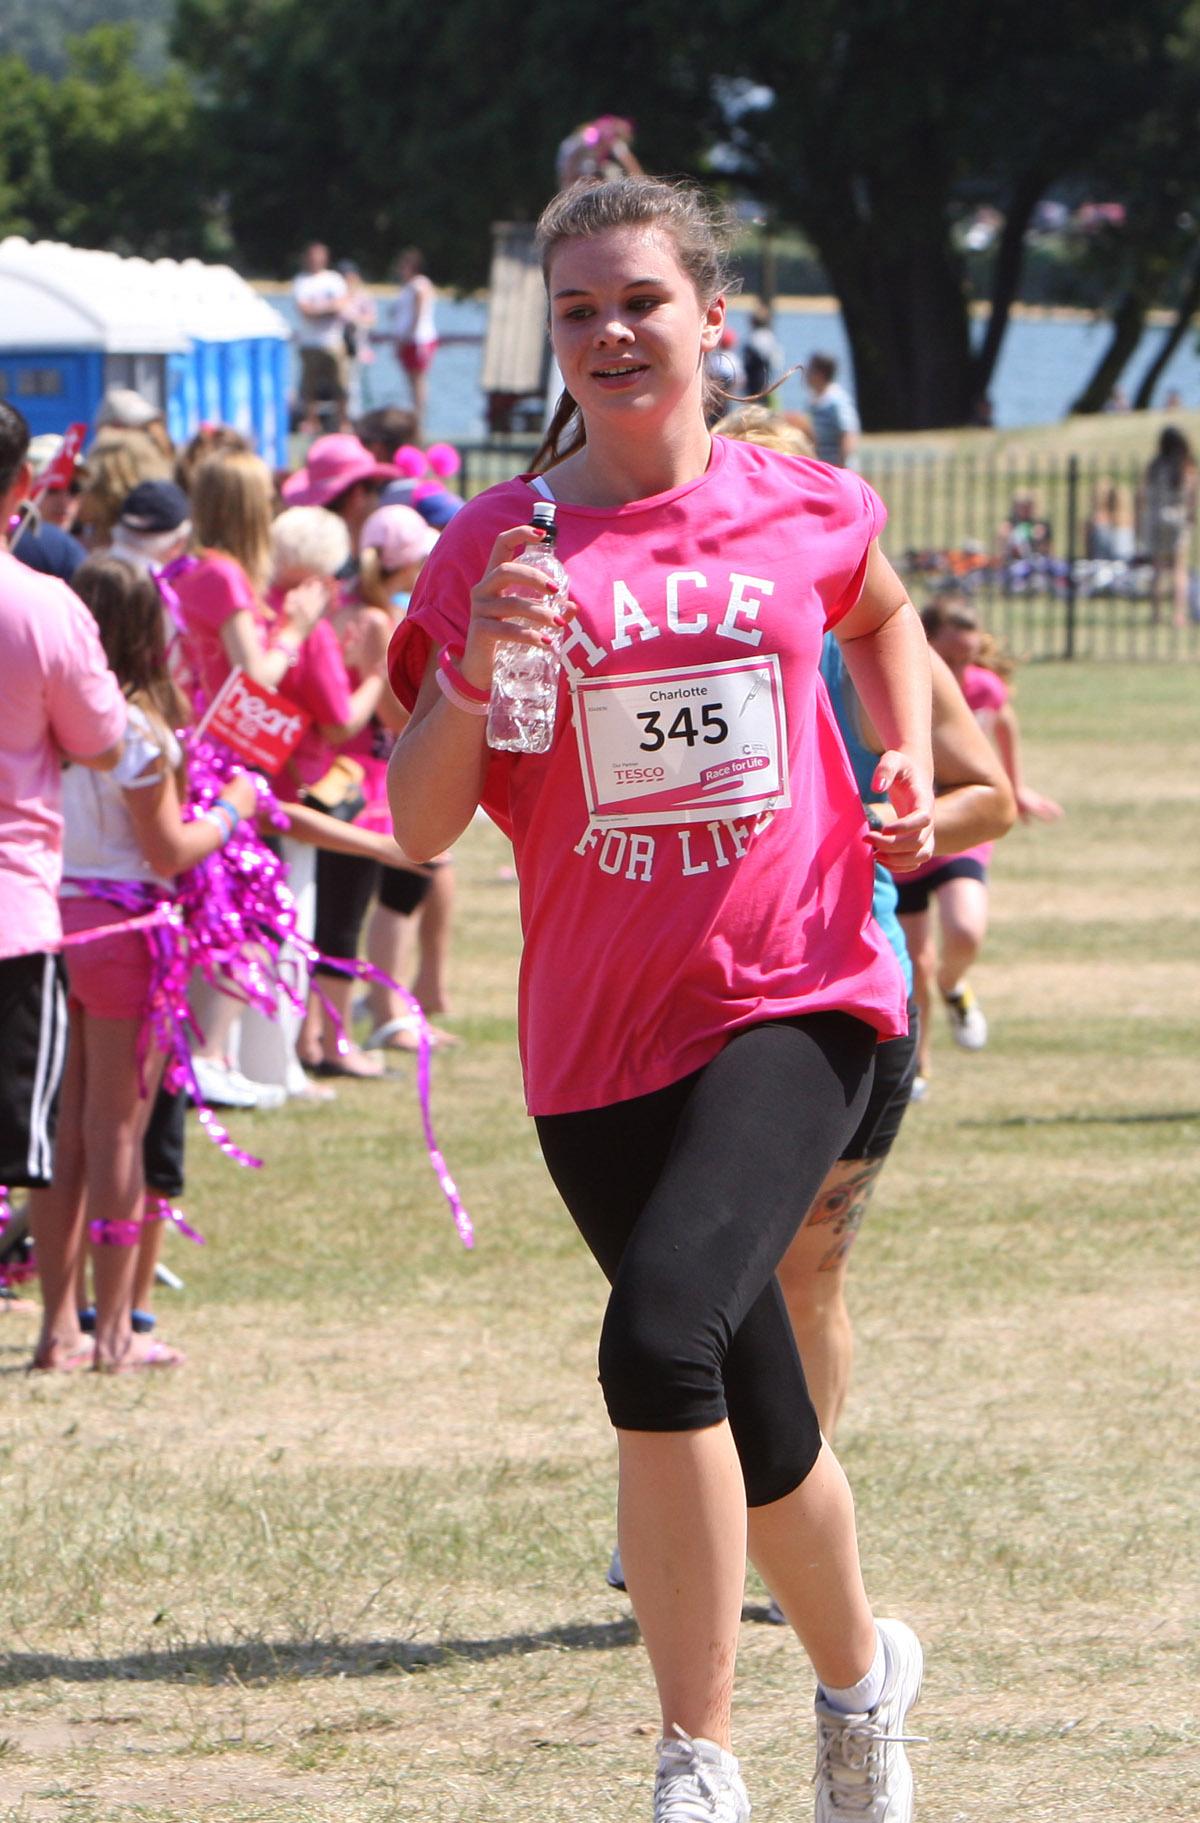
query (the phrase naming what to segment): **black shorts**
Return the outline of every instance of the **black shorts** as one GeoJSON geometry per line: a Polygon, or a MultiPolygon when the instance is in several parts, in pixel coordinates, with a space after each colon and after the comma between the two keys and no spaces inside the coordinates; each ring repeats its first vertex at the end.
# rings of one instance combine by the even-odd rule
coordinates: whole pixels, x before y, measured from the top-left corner
{"type": "Polygon", "coordinates": [[[911,1098],[911,1088],[917,1072],[917,1053],[919,1033],[919,1016],[915,1002],[910,999],[908,1006],[909,1031],[906,1036],[885,1040],[876,1046],[873,1079],[868,1103],[857,1129],[840,1156],[843,1161],[883,1158],[890,1153],[911,1098]]]}
{"type": "Polygon", "coordinates": [[[59,1093],[66,1056],[68,1017],[62,961],[54,954],[40,953],[0,960],[0,1183],[12,1187],[46,1187],[52,1180],[59,1093]]]}
{"type": "Polygon", "coordinates": [[[896,880],[898,894],[897,911],[899,915],[920,913],[928,909],[931,895],[941,886],[954,879],[966,877],[986,884],[987,872],[984,864],[973,856],[959,856],[947,859],[926,876],[914,881],[896,880]]]}

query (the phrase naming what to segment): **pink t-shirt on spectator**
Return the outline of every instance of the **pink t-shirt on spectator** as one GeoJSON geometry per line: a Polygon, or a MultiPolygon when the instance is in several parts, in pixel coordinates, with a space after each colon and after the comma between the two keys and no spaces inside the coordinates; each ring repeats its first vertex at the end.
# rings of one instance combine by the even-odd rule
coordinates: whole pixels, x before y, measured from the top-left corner
{"type": "Polygon", "coordinates": [[[217,551],[206,551],[194,568],[179,575],[174,584],[178,597],[187,686],[193,695],[193,709],[199,713],[225,682],[232,668],[221,639],[221,629],[237,612],[249,612],[265,639],[267,622],[265,612],[244,569],[233,556],[217,551]]]}
{"type": "Polygon", "coordinates": [[[33,572],[7,552],[0,552],[0,958],[57,949],[62,935],[57,897],[61,874],[61,751],[88,759],[117,744],[125,729],[126,707],[119,685],[108,667],[94,620],[86,607],[64,582],[33,572]]]}
{"type": "MultiPolygon", "coordinates": [[[[340,643],[331,625],[322,618],[311,630],[278,687],[281,694],[311,715],[312,721],[281,774],[271,781],[274,789],[285,797],[294,795],[298,785],[314,785],[328,772],[339,750],[320,733],[322,725],[344,725],[351,715],[351,688],[340,643]]],[[[277,614],[282,608],[283,594],[272,588],[267,595],[268,605],[277,614]]]]}
{"type": "MultiPolygon", "coordinates": [[[[997,715],[1009,701],[1009,688],[995,671],[983,666],[967,665],[960,682],[965,699],[984,731],[991,737],[997,715]]],[[[988,842],[963,851],[953,857],[941,856],[902,876],[904,881],[919,881],[945,866],[948,860],[973,859],[985,868],[989,865],[995,844],[988,842]]]]}
{"type": "MultiPolygon", "coordinates": [[[[872,918],[873,868],[861,803],[818,669],[822,637],[860,597],[869,547],[886,519],[879,498],[851,472],[718,438],[706,474],[670,492],[613,510],[559,504],[558,547],[579,612],[563,643],[573,693],[563,683],[553,745],[545,756],[492,754],[482,802],[515,843],[525,941],[519,995],[519,1020],[528,1105],[538,1115],[596,1107],[653,1091],[705,1065],[735,1030],[766,1020],[830,1009],[855,1014],[887,1037],[905,1031],[904,991],[896,958],[872,918]],[[644,800],[620,823],[597,823],[592,807],[610,805],[595,783],[616,783],[659,755],[670,738],[694,756],[704,805],[691,821],[638,819],[644,800]],[[721,800],[723,779],[786,765],[790,803],[742,817],[721,800]],[[647,738],[620,733],[632,763],[601,766],[612,689],[621,687],[647,738]],[[586,685],[607,678],[629,679],[606,692],[586,685]]],[[[485,492],[455,516],[421,573],[407,618],[393,637],[388,667],[396,694],[411,707],[433,646],[466,637],[470,589],[482,575],[498,532],[528,521],[537,496],[523,478],[485,492]]]]}

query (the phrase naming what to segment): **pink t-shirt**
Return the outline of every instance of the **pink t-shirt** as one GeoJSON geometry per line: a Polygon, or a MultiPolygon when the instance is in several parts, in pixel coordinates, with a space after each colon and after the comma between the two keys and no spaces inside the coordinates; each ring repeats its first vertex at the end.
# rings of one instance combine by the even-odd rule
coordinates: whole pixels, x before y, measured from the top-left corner
{"type": "MultiPolygon", "coordinates": [[[[1009,690],[998,674],[984,666],[967,665],[960,682],[965,699],[985,733],[992,738],[996,717],[1009,700],[1009,690]]],[[[978,861],[985,868],[989,865],[995,844],[989,841],[964,850],[952,857],[940,856],[901,877],[904,882],[921,880],[945,866],[948,859],[970,859],[978,861]]]]}
{"type": "MultiPolygon", "coordinates": [[[[314,785],[328,772],[339,750],[320,733],[321,725],[344,725],[351,715],[351,689],[340,643],[331,625],[323,618],[313,627],[278,687],[279,692],[313,717],[282,773],[272,781],[273,788],[287,797],[293,795],[298,785],[314,785]]],[[[278,590],[268,590],[268,605],[278,614],[284,598],[278,590]]]]}
{"type": "Polygon", "coordinates": [[[178,596],[185,673],[193,698],[193,709],[199,714],[224,683],[232,668],[220,636],[222,627],[237,613],[244,610],[254,618],[265,640],[266,616],[249,578],[237,559],[220,551],[206,551],[195,567],[177,576],[174,586],[178,596]]]}
{"type": "MultiPolygon", "coordinates": [[[[573,692],[563,685],[553,746],[545,756],[493,754],[483,804],[514,840],[525,942],[519,993],[519,1022],[528,1104],[539,1115],[586,1109],[654,1091],[706,1064],[735,1030],[769,1019],[828,1009],[853,1013],[889,1037],[905,1031],[904,989],[895,955],[871,918],[873,870],[858,793],[818,670],[822,636],[859,599],[869,547],[885,520],[884,506],[856,474],[718,437],[707,473],[675,490],[613,510],[559,505],[558,546],[579,612],[563,644],[573,692]]],[[[499,531],[527,522],[537,495],[519,479],[483,493],[454,518],[426,565],[389,655],[393,689],[411,707],[431,645],[464,639],[470,599],[499,531]]]]}
{"type": "Polygon", "coordinates": [[[61,748],[66,754],[88,759],[114,746],[125,730],[126,706],[119,685],[108,667],[94,620],[86,607],[64,582],[33,572],[8,552],[0,552],[0,958],[55,949],[62,938],[57,898],[61,872],[61,748]]]}

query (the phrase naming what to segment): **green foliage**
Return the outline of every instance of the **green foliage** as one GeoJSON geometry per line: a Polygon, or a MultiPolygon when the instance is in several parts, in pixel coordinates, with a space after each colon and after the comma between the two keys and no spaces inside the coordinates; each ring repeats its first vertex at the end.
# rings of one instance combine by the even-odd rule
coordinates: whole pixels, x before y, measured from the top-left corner
{"type": "Polygon", "coordinates": [[[149,256],[222,252],[227,244],[200,182],[200,128],[192,85],[177,67],[152,82],[135,65],[136,29],[131,25],[99,27],[71,45],[68,71],[58,83],[32,72],[16,57],[0,58],[0,233],[19,233],[149,256]]]}
{"type": "Polygon", "coordinates": [[[167,31],[173,7],[172,0],[5,0],[0,12],[0,57],[11,55],[21,58],[33,73],[59,79],[70,68],[70,42],[99,26],[128,24],[136,30],[134,58],[137,68],[150,78],[160,77],[165,70],[167,31]]]}

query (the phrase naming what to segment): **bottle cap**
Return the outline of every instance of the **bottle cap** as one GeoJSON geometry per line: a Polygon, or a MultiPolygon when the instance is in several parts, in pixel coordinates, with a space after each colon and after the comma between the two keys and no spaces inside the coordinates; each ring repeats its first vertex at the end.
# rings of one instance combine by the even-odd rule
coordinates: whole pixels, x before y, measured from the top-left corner
{"type": "Polygon", "coordinates": [[[556,528],[556,522],[557,502],[539,501],[532,509],[531,522],[534,527],[547,531],[553,532],[556,528]]]}

